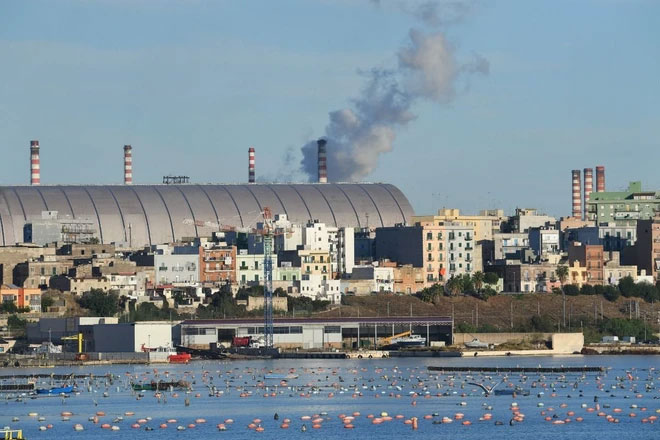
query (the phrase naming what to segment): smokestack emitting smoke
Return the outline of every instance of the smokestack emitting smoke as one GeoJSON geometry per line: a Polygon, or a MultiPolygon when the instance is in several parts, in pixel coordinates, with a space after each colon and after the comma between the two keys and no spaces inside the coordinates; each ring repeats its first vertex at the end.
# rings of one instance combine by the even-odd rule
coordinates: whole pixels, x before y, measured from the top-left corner
{"type": "Polygon", "coordinates": [[[38,140],[32,140],[30,143],[30,167],[31,185],[40,185],[40,149],[38,140]]]}
{"type": "Polygon", "coordinates": [[[318,183],[327,183],[327,164],[326,139],[320,139],[317,141],[318,159],[318,183]]]}
{"type": "Polygon", "coordinates": [[[596,169],[596,191],[599,192],[605,192],[605,167],[603,166],[597,166],[596,169]]]}
{"type": "Polygon", "coordinates": [[[584,182],[583,205],[583,218],[585,221],[588,217],[587,210],[588,208],[587,204],[590,198],[590,194],[592,193],[593,189],[593,168],[586,168],[583,170],[584,174],[584,182]]]}
{"type": "Polygon", "coordinates": [[[131,185],[133,181],[132,178],[132,149],[131,145],[126,145],[122,148],[124,148],[124,185],[131,185]]]}
{"type": "Polygon", "coordinates": [[[572,217],[581,218],[582,213],[581,200],[581,174],[580,170],[572,170],[572,217]]]}
{"type": "MultiPolygon", "coordinates": [[[[397,52],[398,66],[392,69],[373,68],[367,75],[367,82],[360,95],[352,100],[352,107],[330,112],[328,124],[325,129],[328,148],[329,181],[360,181],[375,170],[379,156],[392,150],[397,128],[406,126],[416,116],[409,110],[419,98],[447,104],[458,94],[457,88],[465,89],[469,86],[468,77],[475,73],[488,74],[489,62],[476,54],[470,62],[461,63],[456,60],[453,45],[448,42],[443,32],[426,32],[416,29],[410,29],[408,44],[397,52]]],[[[470,7],[449,7],[439,3],[425,2],[423,7],[408,11],[428,25],[445,26],[459,21],[470,7]]],[[[302,147],[301,168],[312,180],[317,170],[315,141],[310,141],[302,147]]]]}
{"type": "Polygon", "coordinates": [[[249,149],[249,183],[255,183],[255,150],[252,146],[249,149]]]}

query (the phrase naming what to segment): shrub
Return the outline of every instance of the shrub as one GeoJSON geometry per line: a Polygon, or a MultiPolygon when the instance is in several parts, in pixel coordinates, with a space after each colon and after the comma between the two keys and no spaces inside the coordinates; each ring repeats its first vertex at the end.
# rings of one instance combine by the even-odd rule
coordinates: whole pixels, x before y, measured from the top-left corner
{"type": "Polygon", "coordinates": [[[606,286],[605,287],[603,293],[604,298],[612,302],[616,301],[619,298],[620,294],[619,290],[615,287],[610,285],[606,286]]]}
{"type": "Polygon", "coordinates": [[[564,293],[567,295],[572,296],[576,296],[580,294],[580,289],[577,285],[573,284],[569,284],[564,286],[564,293]]]}

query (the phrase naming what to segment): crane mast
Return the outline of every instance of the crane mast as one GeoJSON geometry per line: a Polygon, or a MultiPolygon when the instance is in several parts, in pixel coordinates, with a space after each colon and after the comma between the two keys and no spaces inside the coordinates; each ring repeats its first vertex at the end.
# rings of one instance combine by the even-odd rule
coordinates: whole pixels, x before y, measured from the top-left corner
{"type": "Polygon", "coordinates": [[[264,223],[263,237],[264,239],[264,261],[263,265],[264,269],[264,330],[265,348],[273,348],[273,337],[274,333],[273,322],[273,300],[272,296],[273,292],[272,286],[273,274],[272,259],[273,241],[272,218],[271,210],[266,206],[263,213],[264,223]]]}

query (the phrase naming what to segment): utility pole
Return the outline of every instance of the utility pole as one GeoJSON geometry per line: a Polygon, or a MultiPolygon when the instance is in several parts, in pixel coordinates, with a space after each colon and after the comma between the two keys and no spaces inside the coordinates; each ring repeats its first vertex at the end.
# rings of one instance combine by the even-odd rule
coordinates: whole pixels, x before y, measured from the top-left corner
{"type": "Polygon", "coordinates": [[[514,328],[513,313],[513,299],[511,299],[510,306],[510,318],[511,322],[510,324],[512,329],[514,328]]]}
{"type": "Polygon", "coordinates": [[[476,303],[476,326],[478,329],[479,325],[479,314],[478,303],[476,303]]]}

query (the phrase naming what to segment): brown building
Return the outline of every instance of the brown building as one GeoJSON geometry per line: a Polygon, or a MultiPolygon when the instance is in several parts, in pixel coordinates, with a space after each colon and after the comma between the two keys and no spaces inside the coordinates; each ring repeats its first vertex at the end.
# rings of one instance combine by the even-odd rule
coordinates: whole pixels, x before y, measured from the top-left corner
{"type": "Polygon", "coordinates": [[[237,250],[236,246],[229,246],[205,248],[204,246],[199,246],[199,252],[200,282],[204,284],[224,283],[227,282],[233,285],[236,281],[236,258],[237,250]]]}
{"type": "Polygon", "coordinates": [[[35,288],[48,287],[49,283],[50,277],[58,275],[67,275],[69,271],[73,266],[72,260],[64,259],[63,261],[55,256],[46,256],[37,260],[32,260],[17,264],[13,271],[13,276],[14,284],[23,287],[35,288]]]}
{"type": "Polygon", "coordinates": [[[635,259],[639,270],[646,270],[647,275],[653,275],[655,282],[659,281],[660,265],[660,216],[656,216],[653,220],[637,220],[637,240],[635,246],[635,259]]]}
{"type": "Polygon", "coordinates": [[[584,245],[578,242],[573,242],[568,249],[569,264],[572,268],[577,260],[579,266],[585,268],[587,277],[584,283],[592,285],[604,285],[604,253],[602,245],[584,245]]]}
{"type": "Polygon", "coordinates": [[[424,272],[423,268],[416,268],[411,265],[404,265],[402,266],[394,266],[394,283],[393,287],[394,293],[414,294],[422,290],[425,284],[424,279],[424,272]]]}

